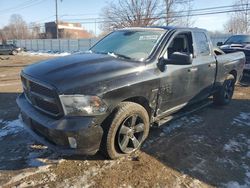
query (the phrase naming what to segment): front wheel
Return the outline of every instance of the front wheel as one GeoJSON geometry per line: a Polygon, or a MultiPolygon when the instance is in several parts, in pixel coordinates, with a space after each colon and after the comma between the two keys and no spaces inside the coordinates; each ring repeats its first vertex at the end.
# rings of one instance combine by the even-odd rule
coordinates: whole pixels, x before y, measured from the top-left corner
{"type": "Polygon", "coordinates": [[[18,52],[15,50],[14,50],[10,53],[15,56],[15,54],[16,56],[18,52]]]}
{"type": "Polygon", "coordinates": [[[104,133],[104,137],[102,147],[101,149],[109,158],[114,159],[124,156],[129,155],[139,149],[143,142],[147,138],[149,131],[149,117],[147,112],[144,107],[136,103],[130,102],[122,102],[115,110],[110,125],[103,125],[104,133]]]}
{"type": "Polygon", "coordinates": [[[216,105],[224,105],[229,104],[232,98],[234,91],[235,85],[235,81],[236,81],[234,76],[230,74],[231,75],[228,75],[226,79],[223,84],[223,85],[213,96],[213,100],[216,105]]]}

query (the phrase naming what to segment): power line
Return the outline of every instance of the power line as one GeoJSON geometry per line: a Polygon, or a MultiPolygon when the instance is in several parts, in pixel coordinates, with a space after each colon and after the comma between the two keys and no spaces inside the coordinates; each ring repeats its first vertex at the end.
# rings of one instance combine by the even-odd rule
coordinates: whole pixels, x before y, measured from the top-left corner
{"type": "MultiPolygon", "coordinates": [[[[235,8],[245,6],[248,4],[241,4],[239,5],[231,5],[223,6],[211,7],[199,9],[187,10],[176,11],[168,12],[172,14],[172,13],[176,14],[177,13],[185,13],[196,12],[208,10],[222,9],[227,8],[235,8]]],[[[95,14],[87,13],[89,14],[68,14],[60,15],[60,18],[64,17],[79,16],[77,17],[81,16],[92,15],[97,15],[95,14]]],[[[84,18],[87,20],[92,19],[94,20],[99,19],[103,19],[98,17],[99,18],[84,18]]],[[[224,11],[228,11],[230,10],[235,11],[235,9],[228,9],[224,11]]],[[[75,20],[83,20],[81,19],[74,19],[75,20]]],[[[70,19],[66,19],[69,20],[70,20],[70,19]]],[[[163,12],[162,14],[164,14],[163,12]]],[[[73,21],[73,17],[72,19],[73,21]]]]}
{"type": "MultiPolygon", "coordinates": [[[[243,4],[241,5],[233,5],[223,6],[211,7],[199,9],[195,9],[188,11],[189,10],[178,11],[174,11],[168,13],[176,15],[171,17],[177,17],[194,16],[210,14],[217,14],[224,13],[235,12],[246,11],[246,9],[242,10],[243,9],[233,9],[234,8],[242,7],[243,6],[247,4],[243,4]],[[189,13],[189,15],[182,15],[176,16],[177,12],[178,14],[183,13],[189,13]],[[216,11],[216,9],[221,9],[223,8],[227,8],[227,9],[223,10],[218,10],[216,11]],[[198,12],[202,11],[202,13],[198,13],[198,12]],[[204,11],[206,10],[211,10],[209,11],[204,11]],[[228,9],[229,8],[231,8],[233,8],[232,9],[228,9]],[[213,11],[214,9],[215,11],[213,11]],[[191,15],[190,13],[191,11],[191,15]],[[197,13],[195,13],[196,11],[197,13]]],[[[76,18],[64,19],[64,20],[69,21],[76,20],[74,21],[89,20],[103,20],[103,18],[97,17],[95,18],[76,18]]],[[[62,17],[76,16],[85,15],[89,15],[87,14],[74,14],[70,15],[63,15],[59,17],[62,17]]],[[[162,13],[159,15],[163,15],[167,13],[162,13]]],[[[120,18],[118,17],[110,17],[113,18],[120,18]]],[[[156,16],[157,17],[156,15],[152,15],[152,17],[156,16]]]]}
{"type": "MultiPolygon", "coordinates": [[[[186,15],[187,14],[183,15],[175,15],[171,16],[174,18],[177,18],[189,16],[191,17],[198,16],[208,15],[215,14],[221,14],[235,12],[241,12],[250,10],[250,8],[246,9],[231,10],[215,11],[200,13],[193,13],[186,15]]],[[[76,21],[93,20],[100,20],[102,21],[97,21],[97,23],[100,22],[105,22],[110,20],[105,20],[105,18],[102,18],[98,17],[96,18],[91,18],[75,19],[63,19],[66,21],[76,21]]],[[[149,17],[144,19],[161,19],[166,17],[164,16],[157,16],[155,17],[149,17]]],[[[109,17],[112,19],[119,19],[119,17],[109,17]]],[[[93,22],[85,22],[87,23],[96,23],[92,21],[93,22]]],[[[167,13],[163,13],[160,15],[164,15],[167,13]]],[[[178,12],[171,12],[174,13],[180,13],[178,12]]],[[[84,22],[80,22],[83,23],[84,23],[84,22]]],[[[112,20],[111,22],[113,22],[112,20]]]]}
{"type": "Polygon", "coordinates": [[[33,21],[34,23],[41,22],[53,17],[54,19],[55,15],[51,15],[51,16],[46,17],[39,20],[33,21]]]}
{"type": "MultiPolygon", "coordinates": [[[[177,18],[189,16],[191,17],[209,15],[218,14],[222,14],[234,12],[238,12],[249,11],[250,9],[250,8],[242,8],[245,5],[244,4],[239,6],[238,5],[222,6],[215,7],[211,7],[200,9],[196,9],[192,10],[192,13],[187,15],[185,14],[176,14],[177,13],[185,13],[186,11],[171,12],[174,13],[175,15],[171,17],[176,18],[177,18]],[[242,9],[231,9],[233,8],[234,8],[242,7],[240,8],[242,9]],[[218,10],[222,8],[228,8],[224,10],[218,10]],[[210,10],[208,11],[203,11],[205,10],[210,10]]],[[[110,20],[106,20],[105,18],[97,17],[95,18],[91,18],[73,19],[64,19],[64,21],[76,21],[82,24],[89,24],[106,23],[110,23],[118,21],[110,20]],[[90,20],[94,20],[95,21],[90,21],[90,20]]],[[[165,19],[165,17],[166,13],[162,13],[162,14],[158,16],[154,16],[144,19],[153,19],[158,20],[165,19]]],[[[40,28],[44,27],[43,23],[40,23],[40,24],[33,26],[36,27],[39,25],[40,28]]],[[[111,17],[111,19],[119,19],[119,17],[111,17]]],[[[67,16],[69,15],[65,15],[63,16],[67,16]]]]}
{"type": "MultiPolygon", "coordinates": [[[[250,8],[246,9],[232,10],[221,11],[218,11],[202,13],[198,13],[186,15],[175,15],[171,17],[174,18],[178,18],[190,16],[191,17],[200,16],[216,14],[222,14],[234,12],[238,12],[249,11],[250,9],[250,8]]],[[[117,22],[113,20],[105,20],[105,18],[87,18],[85,19],[65,19],[65,21],[80,21],[79,23],[85,24],[96,23],[108,23],[117,22]],[[90,19],[99,20],[101,21],[81,21],[84,20],[92,20],[90,19]]],[[[163,16],[160,16],[156,17],[149,17],[144,19],[148,19],[157,20],[164,19],[167,17],[163,16]]],[[[119,19],[119,17],[111,17],[111,19],[119,19]]],[[[164,15],[167,13],[162,14],[164,15]]],[[[141,20],[143,20],[142,18],[141,20]]]]}
{"type": "Polygon", "coordinates": [[[199,9],[190,10],[193,11],[198,11],[209,10],[218,9],[229,8],[233,8],[245,6],[248,4],[237,4],[233,5],[229,5],[223,6],[211,7],[199,9]]]}
{"type": "Polygon", "coordinates": [[[35,1],[38,1],[36,0],[29,0],[13,7],[12,7],[6,9],[0,10],[0,12],[3,12],[18,8],[23,7],[21,6],[26,6],[26,5],[35,1]]]}
{"type": "Polygon", "coordinates": [[[58,27],[58,2],[59,1],[55,0],[55,5],[56,19],[56,38],[58,39],[59,38],[58,27]]]}
{"type": "Polygon", "coordinates": [[[28,4],[13,8],[9,10],[6,9],[6,10],[0,12],[0,15],[3,14],[9,13],[10,12],[23,10],[23,9],[31,7],[42,3],[46,1],[44,0],[32,0],[31,5],[30,3],[28,4]]]}

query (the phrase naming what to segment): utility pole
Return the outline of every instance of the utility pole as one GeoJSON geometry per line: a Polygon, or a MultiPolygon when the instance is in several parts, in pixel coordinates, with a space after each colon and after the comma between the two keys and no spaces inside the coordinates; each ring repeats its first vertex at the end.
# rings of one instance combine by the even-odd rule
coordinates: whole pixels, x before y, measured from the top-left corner
{"type": "Polygon", "coordinates": [[[246,24],[245,22],[246,26],[246,34],[248,34],[248,0],[246,5],[246,9],[245,18],[246,16],[245,20],[246,24]]]}
{"type": "Polygon", "coordinates": [[[97,26],[96,19],[94,19],[95,21],[95,37],[97,37],[96,28],[97,26]]]}
{"type": "Polygon", "coordinates": [[[58,20],[58,5],[57,0],[55,0],[56,16],[56,36],[57,40],[59,38],[58,27],[58,23],[59,25],[58,20]]]}

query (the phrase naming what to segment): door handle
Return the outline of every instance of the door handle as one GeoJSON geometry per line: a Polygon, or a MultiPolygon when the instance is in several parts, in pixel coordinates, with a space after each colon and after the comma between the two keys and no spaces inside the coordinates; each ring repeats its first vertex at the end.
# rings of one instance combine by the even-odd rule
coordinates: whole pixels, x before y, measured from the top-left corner
{"type": "Polygon", "coordinates": [[[188,71],[189,72],[195,72],[199,69],[196,67],[191,67],[193,68],[189,68],[188,71]]]}
{"type": "Polygon", "coordinates": [[[215,67],[216,65],[216,63],[212,63],[207,66],[211,67],[215,67]]]}

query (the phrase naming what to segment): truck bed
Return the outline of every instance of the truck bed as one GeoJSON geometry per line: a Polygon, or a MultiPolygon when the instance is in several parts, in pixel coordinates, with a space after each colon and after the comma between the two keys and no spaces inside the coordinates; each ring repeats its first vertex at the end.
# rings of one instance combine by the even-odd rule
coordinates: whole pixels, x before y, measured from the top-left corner
{"type": "Polygon", "coordinates": [[[217,72],[215,82],[218,83],[223,83],[227,75],[231,70],[235,70],[234,74],[236,77],[236,82],[238,82],[242,75],[242,72],[244,68],[245,62],[245,56],[243,52],[236,52],[227,54],[224,53],[220,55],[216,55],[217,63],[217,72]]]}

